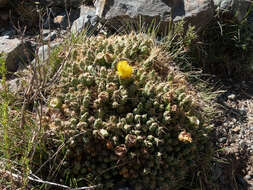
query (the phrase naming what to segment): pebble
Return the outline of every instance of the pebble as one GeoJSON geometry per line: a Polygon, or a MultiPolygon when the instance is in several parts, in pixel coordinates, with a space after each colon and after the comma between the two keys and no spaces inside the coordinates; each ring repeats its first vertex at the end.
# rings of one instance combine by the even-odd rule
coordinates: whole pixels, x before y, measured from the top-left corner
{"type": "Polygon", "coordinates": [[[226,142],[227,138],[226,137],[222,137],[217,140],[221,143],[222,143],[226,142]]]}
{"type": "Polygon", "coordinates": [[[243,149],[247,148],[247,142],[243,140],[239,142],[241,148],[243,149]]]}
{"type": "Polygon", "coordinates": [[[249,175],[247,175],[243,178],[246,180],[250,180],[251,178],[251,176],[249,175]]]}
{"type": "Polygon", "coordinates": [[[242,113],[240,114],[247,114],[247,109],[244,107],[243,107],[238,110],[242,113]]]}
{"type": "Polygon", "coordinates": [[[226,97],[230,100],[235,100],[236,96],[235,94],[231,94],[226,97]]]}
{"type": "Polygon", "coordinates": [[[56,34],[57,35],[55,31],[50,32],[43,40],[46,41],[52,41],[56,38],[56,34]]]}
{"type": "Polygon", "coordinates": [[[226,122],[222,124],[224,125],[222,126],[227,127],[228,125],[228,123],[226,122]]]}
{"type": "Polygon", "coordinates": [[[240,128],[242,127],[238,126],[233,129],[231,130],[235,133],[237,133],[242,129],[240,128]]]}

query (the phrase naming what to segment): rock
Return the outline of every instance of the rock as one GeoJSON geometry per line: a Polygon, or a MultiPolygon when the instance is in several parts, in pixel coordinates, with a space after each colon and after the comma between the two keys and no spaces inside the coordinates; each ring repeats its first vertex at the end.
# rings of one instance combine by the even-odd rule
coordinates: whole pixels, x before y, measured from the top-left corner
{"type": "Polygon", "coordinates": [[[225,143],[227,139],[226,137],[222,137],[218,139],[218,142],[221,143],[225,143]]]}
{"type": "Polygon", "coordinates": [[[5,60],[7,71],[12,72],[16,72],[20,66],[27,64],[29,61],[33,59],[33,51],[31,42],[27,41],[26,40],[23,44],[21,40],[17,39],[8,39],[0,37],[0,53],[2,53],[5,60]]]}
{"type": "Polygon", "coordinates": [[[242,149],[246,149],[247,148],[247,144],[246,140],[243,140],[239,141],[240,148],[242,149]]]}
{"type": "Polygon", "coordinates": [[[98,17],[96,16],[96,12],[95,8],[87,7],[83,8],[85,7],[83,5],[82,11],[82,15],[76,20],[74,22],[71,28],[71,32],[74,33],[79,33],[85,28],[89,28],[90,31],[95,30],[96,30],[96,26],[98,22],[98,17]],[[90,27],[91,26],[93,27],[90,27]]]}
{"type": "Polygon", "coordinates": [[[56,38],[57,34],[56,31],[53,31],[45,29],[45,31],[44,29],[42,33],[43,37],[43,41],[48,42],[48,41],[52,41],[56,38]]]}
{"type": "MultiPolygon", "coordinates": [[[[19,91],[20,87],[20,78],[16,78],[16,79],[6,81],[6,82],[8,85],[10,92],[15,93],[19,91]]],[[[4,89],[3,88],[1,82],[0,83],[0,90],[4,89]]]]}
{"type": "Polygon", "coordinates": [[[215,10],[221,12],[225,12],[230,13],[235,16],[235,17],[238,21],[242,21],[243,18],[247,15],[248,9],[249,9],[251,4],[250,1],[242,0],[213,0],[214,4],[215,10]]]}
{"type": "Polygon", "coordinates": [[[66,28],[67,24],[66,19],[66,14],[62,15],[60,15],[56,16],[53,20],[54,24],[57,24],[65,28],[66,28]]]}
{"type": "Polygon", "coordinates": [[[127,23],[131,22],[135,24],[139,20],[139,16],[143,17],[142,18],[143,22],[150,23],[154,20],[160,21],[160,29],[165,31],[168,27],[170,22],[171,16],[175,22],[183,19],[192,25],[196,26],[197,29],[202,29],[212,19],[214,11],[213,2],[210,0],[182,0],[178,1],[174,0],[158,0],[154,1],[150,0],[97,0],[95,4],[96,9],[96,13],[100,18],[104,19],[104,23],[117,29],[127,23]]]}
{"type": "Polygon", "coordinates": [[[233,129],[231,130],[235,133],[239,133],[241,129],[241,128],[242,127],[238,126],[233,129]]]}
{"type": "Polygon", "coordinates": [[[8,0],[0,0],[0,8],[5,7],[7,6],[8,2],[8,0]]]}
{"type": "Polygon", "coordinates": [[[239,150],[239,149],[238,145],[233,143],[233,144],[230,145],[230,147],[224,147],[224,153],[234,155],[232,154],[236,154],[239,150]]]}
{"type": "MultiPolygon", "coordinates": [[[[3,35],[5,36],[1,36],[0,39],[9,39],[9,36],[7,35],[3,35]]],[[[0,41],[0,43],[1,43],[1,42],[0,41]]]]}
{"type": "MultiPolygon", "coordinates": [[[[81,5],[80,8],[80,16],[87,14],[87,12],[92,11],[92,12],[96,11],[94,6],[81,5]]],[[[95,15],[93,12],[92,15],[95,15]]]]}
{"type": "Polygon", "coordinates": [[[229,96],[228,94],[228,99],[231,100],[235,100],[236,96],[235,94],[230,94],[229,96]]]}
{"type": "Polygon", "coordinates": [[[67,14],[66,12],[62,13],[62,14],[55,17],[54,19],[54,23],[60,26],[61,29],[65,29],[69,26],[71,26],[76,19],[79,18],[80,14],[80,11],[78,10],[71,10],[71,12],[67,14]]]}
{"type": "MultiPolygon", "coordinates": [[[[45,61],[49,58],[50,52],[54,48],[58,45],[60,44],[58,43],[52,43],[54,44],[50,44],[50,48],[48,45],[44,45],[39,48],[38,53],[38,59],[39,57],[40,62],[44,62],[45,61]]],[[[32,64],[34,64],[35,60],[34,61],[33,59],[32,64]]]]}

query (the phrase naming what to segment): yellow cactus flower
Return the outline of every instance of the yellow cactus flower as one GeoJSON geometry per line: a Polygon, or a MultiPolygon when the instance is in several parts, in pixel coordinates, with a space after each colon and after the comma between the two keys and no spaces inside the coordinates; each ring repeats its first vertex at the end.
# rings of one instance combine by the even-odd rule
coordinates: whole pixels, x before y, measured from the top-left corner
{"type": "Polygon", "coordinates": [[[118,62],[117,67],[117,73],[120,77],[124,79],[126,78],[130,78],[132,74],[133,70],[133,69],[128,63],[126,60],[122,60],[118,62]]]}
{"type": "Polygon", "coordinates": [[[192,141],[191,134],[186,132],[187,131],[183,131],[179,134],[178,138],[180,141],[185,142],[190,142],[191,144],[192,141]]]}

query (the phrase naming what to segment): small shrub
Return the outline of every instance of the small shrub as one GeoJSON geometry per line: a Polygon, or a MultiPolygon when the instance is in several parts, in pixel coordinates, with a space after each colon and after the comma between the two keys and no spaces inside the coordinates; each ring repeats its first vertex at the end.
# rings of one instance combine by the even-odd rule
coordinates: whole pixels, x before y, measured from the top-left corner
{"type": "Polygon", "coordinates": [[[201,65],[205,71],[213,73],[218,75],[224,78],[239,78],[246,79],[252,76],[252,62],[250,56],[252,53],[253,48],[252,33],[250,26],[246,17],[239,23],[231,14],[218,14],[218,12],[216,16],[206,29],[201,35],[202,41],[204,45],[202,47],[202,51],[199,55],[201,65]],[[241,75],[242,71],[245,74],[241,75]]]}

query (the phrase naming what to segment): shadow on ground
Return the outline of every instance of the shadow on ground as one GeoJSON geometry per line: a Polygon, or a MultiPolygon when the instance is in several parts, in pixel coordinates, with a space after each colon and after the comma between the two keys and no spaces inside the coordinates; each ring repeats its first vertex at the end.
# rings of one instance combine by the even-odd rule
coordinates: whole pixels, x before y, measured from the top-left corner
{"type": "Polygon", "coordinates": [[[212,136],[212,140],[215,146],[215,156],[212,169],[213,180],[217,187],[217,190],[253,190],[253,171],[251,166],[253,165],[253,145],[253,138],[251,138],[251,132],[253,135],[253,125],[249,126],[250,114],[252,110],[249,106],[249,102],[253,103],[253,80],[245,81],[219,81],[218,88],[223,92],[217,97],[216,102],[218,105],[221,114],[214,120],[215,126],[212,136]]]}

